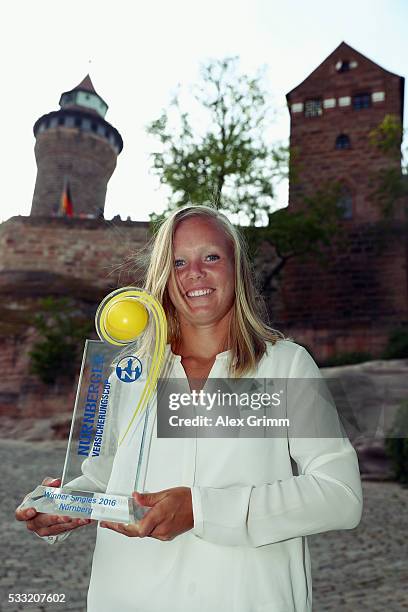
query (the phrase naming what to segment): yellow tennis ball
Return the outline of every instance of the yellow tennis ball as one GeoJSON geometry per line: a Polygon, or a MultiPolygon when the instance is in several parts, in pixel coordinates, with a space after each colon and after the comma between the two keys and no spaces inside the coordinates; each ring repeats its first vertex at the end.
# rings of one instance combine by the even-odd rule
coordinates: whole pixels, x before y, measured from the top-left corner
{"type": "Polygon", "coordinates": [[[109,336],[118,341],[131,341],[136,338],[146,327],[148,320],[148,313],[144,305],[134,299],[118,299],[108,310],[105,320],[105,329],[109,336]]]}

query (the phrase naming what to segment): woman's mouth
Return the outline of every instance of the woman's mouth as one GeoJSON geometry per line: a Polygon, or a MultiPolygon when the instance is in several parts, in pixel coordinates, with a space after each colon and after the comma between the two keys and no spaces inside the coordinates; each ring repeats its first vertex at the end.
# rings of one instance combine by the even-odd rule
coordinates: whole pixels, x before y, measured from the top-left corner
{"type": "Polygon", "coordinates": [[[205,296],[210,294],[215,291],[215,289],[209,288],[199,288],[201,289],[196,289],[188,291],[185,295],[190,298],[199,297],[205,296]]]}

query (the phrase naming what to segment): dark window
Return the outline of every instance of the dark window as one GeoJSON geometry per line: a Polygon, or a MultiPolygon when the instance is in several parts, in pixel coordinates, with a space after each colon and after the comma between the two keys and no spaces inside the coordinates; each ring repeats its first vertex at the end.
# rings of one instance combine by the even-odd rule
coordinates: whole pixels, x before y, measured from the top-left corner
{"type": "Polygon", "coordinates": [[[305,117],[314,117],[321,116],[322,114],[322,100],[320,99],[310,99],[305,101],[304,111],[305,117]]]}
{"type": "Polygon", "coordinates": [[[337,201],[337,206],[340,210],[341,214],[341,218],[346,219],[352,219],[352,196],[350,191],[347,187],[343,187],[340,195],[337,201]]]}
{"type": "Polygon", "coordinates": [[[76,118],[75,116],[75,127],[80,128],[81,126],[82,121],[81,117],[77,116],[76,118]]]}
{"type": "Polygon", "coordinates": [[[355,110],[359,110],[364,109],[371,107],[371,94],[367,93],[361,93],[363,94],[358,94],[354,96],[353,97],[353,107],[355,110]]]}
{"type": "Polygon", "coordinates": [[[98,128],[97,124],[93,122],[91,126],[91,130],[96,133],[98,128]]]}
{"type": "Polygon", "coordinates": [[[58,121],[59,125],[63,125],[64,123],[64,116],[61,116],[60,114],[58,121]]]}
{"type": "Polygon", "coordinates": [[[346,149],[350,149],[350,139],[348,135],[344,134],[341,134],[337,136],[335,143],[335,148],[339,150],[346,149]]]}
{"type": "Polygon", "coordinates": [[[67,116],[65,119],[64,125],[67,127],[71,128],[74,127],[75,121],[74,117],[72,116],[67,116]]]}
{"type": "Polygon", "coordinates": [[[350,63],[348,60],[344,60],[342,61],[341,61],[339,66],[338,68],[338,72],[342,73],[350,70],[350,63]]]}
{"type": "Polygon", "coordinates": [[[62,103],[66,104],[74,102],[74,94],[72,93],[68,93],[64,94],[62,99],[62,103]]]}

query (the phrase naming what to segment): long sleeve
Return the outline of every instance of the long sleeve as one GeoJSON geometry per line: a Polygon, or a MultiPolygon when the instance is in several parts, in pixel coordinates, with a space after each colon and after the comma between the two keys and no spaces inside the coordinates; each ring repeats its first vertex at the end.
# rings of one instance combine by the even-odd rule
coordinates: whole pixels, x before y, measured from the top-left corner
{"type": "Polygon", "coordinates": [[[348,438],[340,433],[342,428],[335,407],[321,395],[317,394],[315,385],[298,384],[300,379],[322,378],[320,371],[309,353],[302,347],[298,347],[292,363],[288,380],[288,415],[290,419],[292,432],[304,432],[301,437],[288,436],[289,453],[297,465],[299,475],[258,486],[244,486],[224,488],[192,487],[194,522],[193,534],[202,539],[219,544],[234,546],[260,546],[292,538],[338,529],[353,529],[360,522],[362,511],[362,491],[357,456],[348,438]],[[333,437],[321,437],[327,431],[334,432],[333,437]]]}

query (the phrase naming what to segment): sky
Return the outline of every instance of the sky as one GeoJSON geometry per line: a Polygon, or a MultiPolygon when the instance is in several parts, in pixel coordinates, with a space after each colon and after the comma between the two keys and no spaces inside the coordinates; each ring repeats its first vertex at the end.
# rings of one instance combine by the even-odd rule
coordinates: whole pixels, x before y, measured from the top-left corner
{"type": "MultiPolygon", "coordinates": [[[[124,140],[124,149],[118,158],[117,167],[108,185],[105,214],[108,219],[117,214],[137,220],[148,220],[150,211],[160,212],[166,205],[168,193],[151,171],[151,153],[156,147],[156,141],[146,134],[146,127],[169,103],[178,85],[188,88],[198,80],[200,64],[209,60],[239,55],[242,73],[254,74],[262,66],[266,66],[265,83],[276,115],[270,131],[273,141],[287,142],[289,135],[289,116],[284,95],[298,84],[328,56],[343,40],[388,70],[403,76],[408,76],[408,0],[313,0],[208,0],[204,3],[193,0],[85,0],[63,3],[47,0],[3,2],[0,11],[0,47],[2,62],[2,92],[0,99],[2,125],[0,199],[0,221],[15,215],[29,215],[36,176],[32,127],[39,116],[58,108],[59,94],[74,88],[89,71],[96,90],[110,106],[105,119],[118,129],[124,140]]],[[[287,205],[287,188],[282,184],[277,192],[276,208],[287,205]]]]}

